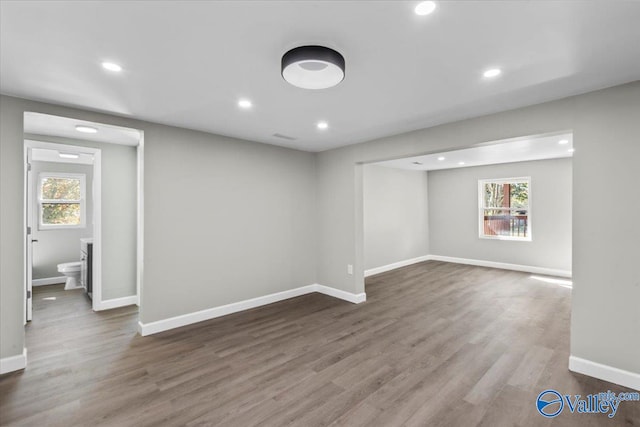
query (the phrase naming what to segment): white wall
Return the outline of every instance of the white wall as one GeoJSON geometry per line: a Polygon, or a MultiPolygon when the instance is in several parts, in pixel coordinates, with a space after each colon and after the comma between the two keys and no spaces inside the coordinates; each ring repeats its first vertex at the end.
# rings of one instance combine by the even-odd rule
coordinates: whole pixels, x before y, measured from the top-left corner
{"type": "Polygon", "coordinates": [[[93,166],[89,165],[38,161],[32,161],[32,167],[33,185],[30,193],[33,198],[32,238],[37,240],[33,245],[33,279],[53,278],[63,276],[57,269],[57,264],[80,261],[80,238],[93,237],[93,198],[92,186],[93,166]],[[49,229],[40,230],[39,223],[38,195],[39,175],[43,172],[60,172],[85,175],[85,185],[86,189],[85,202],[85,215],[86,219],[85,226],[81,228],[49,229]]]}
{"type": "Polygon", "coordinates": [[[533,106],[438,126],[319,153],[317,161],[318,187],[318,275],[319,283],[357,294],[364,291],[363,239],[359,236],[363,227],[362,206],[362,164],[395,158],[406,157],[466,147],[479,143],[524,136],[573,130],[575,153],[573,160],[573,281],[571,351],[574,356],[619,369],[640,373],[640,274],[637,265],[640,254],[640,227],[629,226],[629,212],[640,212],[640,191],[629,191],[633,183],[640,182],[640,169],[636,163],[640,157],[640,81],[628,84],[533,106]],[[624,201],[624,208],[594,209],[594,199],[602,197],[616,202],[624,201]],[[355,275],[346,274],[346,264],[355,264],[355,275]],[[612,328],[607,319],[616,319],[612,328]]]}
{"type": "Polygon", "coordinates": [[[422,256],[429,254],[427,185],[427,173],[422,171],[409,171],[374,165],[365,165],[363,170],[364,234],[364,261],[366,270],[422,256]]]}
{"type": "Polygon", "coordinates": [[[571,202],[572,171],[570,158],[557,159],[442,170],[429,172],[429,222],[431,255],[436,255],[522,265],[571,272],[571,255],[572,219],[571,202]],[[478,180],[517,177],[531,176],[531,217],[532,241],[515,241],[484,239],[479,238],[478,180]]]}

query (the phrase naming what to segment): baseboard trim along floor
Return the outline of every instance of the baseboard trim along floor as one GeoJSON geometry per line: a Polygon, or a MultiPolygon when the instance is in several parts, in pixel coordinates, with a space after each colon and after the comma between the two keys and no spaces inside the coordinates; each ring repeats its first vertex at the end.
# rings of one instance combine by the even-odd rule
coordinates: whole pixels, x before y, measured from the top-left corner
{"type": "Polygon", "coordinates": [[[569,370],[578,373],[627,387],[640,391],[640,374],[620,369],[581,358],[574,356],[570,356],[569,361],[569,370]]]}
{"type": "Polygon", "coordinates": [[[3,374],[24,369],[26,368],[27,360],[27,348],[23,348],[23,353],[19,355],[2,358],[0,360],[0,374],[3,374]]]}
{"type": "Polygon", "coordinates": [[[430,260],[485,267],[526,272],[537,274],[560,277],[571,278],[572,271],[524,265],[498,262],[482,260],[453,257],[430,254],[393,263],[365,270],[364,276],[367,277],[410,265],[430,260]]]}
{"type": "Polygon", "coordinates": [[[366,301],[366,293],[357,294],[351,293],[319,284],[313,284],[293,289],[216,307],[148,323],[138,322],[138,330],[141,336],[145,336],[192,324],[204,321],[250,309],[315,292],[320,293],[347,301],[356,304],[366,301]]]}
{"type": "Polygon", "coordinates": [[[572,277],[571,271],[533,266],[506,263],[471,259],[453,257],[436,255],[429,255],[429,260],[455,263],[508,270],[518,271],[551,276],[570,278],[572,277]]]}
{"type": "Polygon", "coordinates": [[[58,284],[65,283],[66,281],[66,277],[64,276],[60,276],[58,277],[53,277],[36,279],[32,279],[32,286],[42,286],[58,284]]]}
{"type": "Polygon", "coordinates": [[[368,269],[364,271],[364,277],[367,277],[378,274],[397,269],[403,267],[421,262],[430,260],[430,255],[426,255],[414,258],[396,262],[378,267],[368,269]]]}
{"type": "Polygon", "coordinates": [[[132,295],[134,296],[130,296],[124,297],[111,299],[100,301],[94,309],[97,311],[107,310],[137,304],[138,300],[137,295],[132,295]]]}

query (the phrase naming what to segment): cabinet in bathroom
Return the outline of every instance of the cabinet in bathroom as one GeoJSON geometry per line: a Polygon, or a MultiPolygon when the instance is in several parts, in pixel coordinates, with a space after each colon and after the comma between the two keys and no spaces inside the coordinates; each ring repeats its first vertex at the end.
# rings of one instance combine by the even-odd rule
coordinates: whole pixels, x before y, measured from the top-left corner
{"type": "Polygon", "coordinates": [[[93,243],[88,239],[81,239],[81,276],[80,278],[81,284],[85,289],[89,298],[92,298],[92,282],[93,264],[92,260],[93,256],[93,243]]]}

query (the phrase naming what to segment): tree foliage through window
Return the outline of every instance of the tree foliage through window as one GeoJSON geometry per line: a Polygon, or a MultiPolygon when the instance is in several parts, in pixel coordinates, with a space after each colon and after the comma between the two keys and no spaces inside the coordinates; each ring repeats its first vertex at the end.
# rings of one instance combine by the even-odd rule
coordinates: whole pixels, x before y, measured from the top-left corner
{"type": "Polygon", "coordinates": [[[491,180],[481,181],[480,185],[482,207],[480,205],[481,225],[481,236],[487,237],[500,236],[529,239],[530,235],[529,212],[529,199],[530,183],[529,179],[512,179],[508,180],[491,180]]]}
{"type": "Polygon", "coordinates": [[[79,177],[65,177],[45,176],[40,180],[41,225],[62,225],[77,226],[82,224],[82,212],[83,180],[79,177]]]}

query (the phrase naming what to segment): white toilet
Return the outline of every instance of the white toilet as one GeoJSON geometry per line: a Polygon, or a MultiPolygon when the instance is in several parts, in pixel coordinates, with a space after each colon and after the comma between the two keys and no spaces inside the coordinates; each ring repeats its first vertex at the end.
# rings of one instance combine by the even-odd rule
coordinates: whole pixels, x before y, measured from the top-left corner
{"type": "Polygon", "coordinates": [[[57,264],[58,272],[62,273],[66,277],[65,290],[81,288],[80,280],[81,270],[81,262],[79,261],[77,262],[72,262],[57,264]]]}

